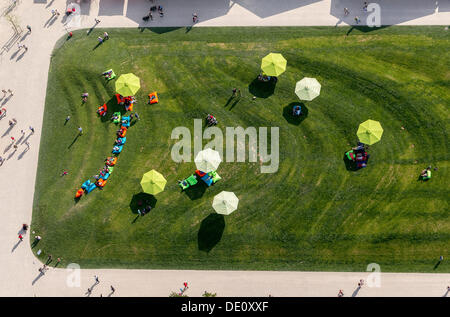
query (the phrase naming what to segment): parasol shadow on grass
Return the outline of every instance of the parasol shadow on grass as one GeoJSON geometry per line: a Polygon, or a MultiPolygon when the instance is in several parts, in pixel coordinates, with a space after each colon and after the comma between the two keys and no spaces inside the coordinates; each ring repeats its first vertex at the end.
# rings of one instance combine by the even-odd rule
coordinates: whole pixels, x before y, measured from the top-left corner
{"type": "Polygon", "coordinates": [[[207,187],[208,186],[201,181],[198,182],[198,183],[192,186],[191,186],[183,191],[189,198],[190,200],[194,200],[198,199],[202,197],[206,191],[207,187]]]}
{"type": "Polygon", "coordinates": [[[204,251],[208,253],[219,243],[222,237],[225,227],[225,223],[224,216],[216,213],[210,213],[201,223],[200,228],[198,232],[198,248],[200,251],[204,251]]]}
{"type": "Polygon", "coordinates": [[[356,171],[358,170],[356,162],[354,162],[348,159],[344,152],[344,154],[343,158],[345,166],[348,172],[349,171],[356,171]]]}
{"type": "Polygon", "coordinates": [[[276,83],[274,80],[269,80],[271,81],[265,82],[261,81],[256,77],[250,84],[248,87],[249,92],[253,95],[259,98],[267,98],[274,94],[276,83]]]}
{"type": "Polygon", "coordinates": [[[138,209],[145,208],[145,206],[150,205],[154,209],[157,203],[157,199],[153,195],[142,192],[139,193],[134,195],[133,196],[130,202],[129,206],[133,214],[138,214],[138,209]]]}
{"type": "Polygon", "coordinates": [[[285,119],[289,124],[298,125],[305,120],[308,116],[308,108],[301,102],[291,102],[291,103],[283,108],[283,116],[285,119]],[[297,105],[301,106],[301,115],[299,116],[294,116],[293,113],[293,107],[295,106],[297,105]]]}

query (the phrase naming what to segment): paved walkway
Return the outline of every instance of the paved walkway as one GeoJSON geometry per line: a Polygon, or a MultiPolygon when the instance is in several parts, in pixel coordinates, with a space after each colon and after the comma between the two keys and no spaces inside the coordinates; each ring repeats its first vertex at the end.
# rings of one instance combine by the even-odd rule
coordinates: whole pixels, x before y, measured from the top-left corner
{"type": "MultiPolygon", "coordinates": [[[[81,270],[81,287],[68,287],[67,280],[75,275],[64,269],[51,269],[42,277],[38,271],[40,264],[31,251],[28,236],[19,244],[17,237],[22,223],[31,223],[33,197],[49,65],[51,53],[56,40],[72,29],[93,27],[95,17],[100,16],[100,27],[137,27],[149,6],[149,0],[113,0],[81,1],[80,13],[68,18],[62,14],[56,19],[51,18],[51,8],[64,13],[66,0],[18,0],[18,4],[10,12],[25,31],[28,23],[32,28],[31,34],[23,33],[15,40],[11,27],[4,17],[0,17],[0,89],[13,89],[14,96],[0,100],[0,106],[7,108],[7,116],[0,120],[0,155],[7,160],[0,168],[1,189],[0,194],[0,258],[0,296],[85,296],[86,289],[94,283],[93,274],[100,275],[100,284],[93,289],[92,296],[109,295],[111,283],[117,289],[113,296],[168,296],[171,291],[177,291],[185,280],[191,285],[186,294],[199,297],[205,290],[216,292],[222,296],[335,296],[340,288],[347,296],[444,296],[450,281],[450,274],[381,274],[381,287],[367,287],[357,290],[357,281],[367,278],[367,273],[200,271],[106,270],[81,270]],[[10,129],[8,123],[14,117],[18,124],[10,129]],[[15,151],[10,136],[15,137],[18,147],[15,151]],[[17,48],[17,42],[28,47],[27,51],[17,48]],[[12,42],[12,46],[4,48],[4,44],[12,42]],[[29,126],[35,127],[32,134],[29,126]]],[[[356,13],[364,20],[359,1],[353,0],[238,0],[234,1],[226,0],[159,0],[165,10],[165,17],[156,16],[147,26],[186,26],[192,24],[192,13],[197,12],[200,21],[196,26],[283,25],[343,25],[351,23],[356,13]],[[349,17],[343,17],[343,7],[350,8],[349,17]]],[[[395,0],[396,6],[387,0],[378,0],[383,9],[382,20],[397,24],[443,24],[450,21],[450,0],[441,1],[413,0],[395,0]]],[[[3,0],[0,4],[0,13],[5,12],[12,0],[3,0]]]]}

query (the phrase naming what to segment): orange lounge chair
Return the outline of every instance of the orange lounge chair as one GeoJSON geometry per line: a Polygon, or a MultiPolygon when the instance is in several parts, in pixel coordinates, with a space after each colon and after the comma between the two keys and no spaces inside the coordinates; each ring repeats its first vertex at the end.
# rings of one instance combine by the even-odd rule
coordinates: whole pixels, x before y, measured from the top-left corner
{"type": "Polygon", "coordinates": [[[148,95],[149,99],[148,103],[151,104],[158,103],[159,101],[158,97],[157,92],[153,92],[148,95]]]}
{"type": "Polygon", "coordinates": [[[103,180],[102,178],[99,178],[95,184],[99,187],[104,187],[105,183],[106,185],[107,180],[103,180]]]}
{"type": "Polygon", "coordinates": [[[118,158],[116,157],[109,157],[107,160],[106,165],[110,166],[114,166],[116,163],[118,158]]]}
{"type": "Polygon", "coordinates": [[[76,193],[75,197],[78,198],[80,198],[84,193],[84,189],[82,189],[80,188],[76,193]]]}

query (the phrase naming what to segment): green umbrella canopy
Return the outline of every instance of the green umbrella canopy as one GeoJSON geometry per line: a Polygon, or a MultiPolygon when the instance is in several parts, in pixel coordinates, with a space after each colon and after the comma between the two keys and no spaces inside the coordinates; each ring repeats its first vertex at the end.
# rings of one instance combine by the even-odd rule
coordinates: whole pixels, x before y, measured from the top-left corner
{"type": "Polygon", "coordinates": [[[158,193],[163,191],[165,186],[167,182],[163,175],[162,175],[158,172],[154,170],[151,170],[143,175],[143,176],[140,183],[143,190],[146,193],[154,195],[158,193]]]}
{"type": "Polygon", "coordinates": [[[127,97],[128,96],[134,96],[140,88],[140,79],[132,73],[127,73],[129,74],[124,74],[119,77],[116,82],[115,85],[116,92],[123,96],[127,97]]]}
{"type": "Polygon", "coordinates": [[[279,53],[270,53],[262,59],[261,68],[264,73],[268,76],[278,76],[282,74],[286,69],[287,62],[285,58],[279,53]]]}
{"type": "Polygon", "coordinates": [[[304,77],[304,78],[296,83],[295,92],[300,99],[310,101],[320,95],[321,85],[315,78],[304,77]]]}
{"type": "Polygon", "coordinates": [[[380,141],[381,137],[383,133],[383,130],[380,123],[378,121],[370,120],[370,119],[360,124],[359,127],[357,131],[357,135],[360,141],[361,142],[366,144],[371,145],[379,141],[380,141]]]}
{"type": "Polygon", "coordinates": [[[227,215],[231,214],[233,211],[237,209],[239,200],[236,195],[232,192],[223,191],[214,197],[212,205],[215,211],[220,214],[227,215]]]}

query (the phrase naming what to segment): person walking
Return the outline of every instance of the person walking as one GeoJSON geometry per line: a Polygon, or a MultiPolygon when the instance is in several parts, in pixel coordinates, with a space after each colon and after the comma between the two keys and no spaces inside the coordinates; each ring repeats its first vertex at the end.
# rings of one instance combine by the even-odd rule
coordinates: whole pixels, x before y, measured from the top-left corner
{"type": "Polygon", "coordinates": [[[3,89],[2,90],[3,95],[2,99],[6,97],[7,93],[7,91],[3,89]]]}
{"type": "Polygon", "coordinates": [[[232,91],[232,98],[236,96],[237,94],[237,88],[233,88],[232,91]]]}
{"type": "Polygon", "coordinates": [[[98,37],[98,40],[99,44],[103,43],[103,38],[102,37],[98,37]]]}
{"type": "Polygon", "coordinates": [[[23,238],[22,234],[19,234],[18,237],[20,241],[23,241],[23,238]]]}
{"type": "Polygon", "coordinates": [[[347,16],[348,16],[350,12],[348,8],[344,8],[344,15],[347,16]]]}
{"type": "Polygon", "coordinates": [[[97,24],[101,22],[99,19],[95,18],[95,23],[97,24]]]}
{"type": "Polygon", "coordinates": [[[359,24],[360,20],[358,16],[357,15],[354,19],[356,24],[359,24]]]}
{"type": "Polygon", "coordinates": [[[99,281],[99,277],[96,275],[94,275],[95,283],[97,284],[101,283],[99,281]]]}
{"type": "Polygon", "coordinates": [[[338,297],[343,297],[344,295],[343,291],[341,290],[339,290],[338,297]]]}
{"type": "Polygon", "coordinates": [[[82,135],[83,133],[83,129],[80,127],[78,127],[79,135],[82,135]]]}
{"type": "Polygon", "coordinates": [[[31,27],[32,26],[28,25],[25,27],[28,29],[28,33],[29,33],[33,32],[31,31],[31,27]]]}
{"type": "Polygon", "coordinates": [[[23,47],[25,50],[26,52],[28,49],[29,48],[25,45],[23,45],[23,47]]]}
{"type": "Polygon", "coordinates": [[[10,92],[10,96],[13,96],[14,95],[12,90],[10,89],[6,90],[8,91],[9,94],[10,92]]]}
{"type": "Polygon", "coordinates": [[[110,287],[113,294],[115,292],[115,288],[111,285],[110,287]]]}
{"type": "Polygon", "coordinates": [[[2,166],[4,162],[3,156],[2,158],[0,155],[0,166],[2,166]]]}
{"type": "Polygon", "coordinates": [[[33,127],[31,126],[29,126],[30,131],[31,129],[31,131],[33,135],[35,131],[33,127]]]}

